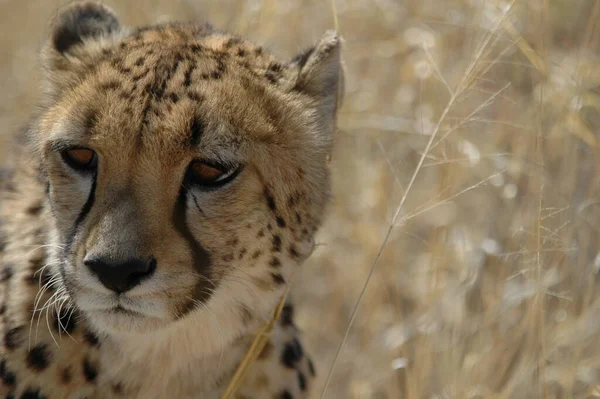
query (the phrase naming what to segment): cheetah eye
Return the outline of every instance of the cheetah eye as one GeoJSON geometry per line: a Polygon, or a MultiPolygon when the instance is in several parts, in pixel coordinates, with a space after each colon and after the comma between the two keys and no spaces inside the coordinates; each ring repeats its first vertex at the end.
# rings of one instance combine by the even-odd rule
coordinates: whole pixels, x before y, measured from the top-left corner
{"type": "Polygon", "coordinates": [[[186,179],[189,183],[200,186],[215,188],[222,186],[233,180],[237,175],[240,169],[239,167],[229,167],[200,160],[195,160],[190,165],[186,174],[186,179]]]}
{"type": "Polygon", "coordinates": [[[87,148],[77,147],[72,147],[61,152],[61,155],[66,164],[75,170],[82,171],[91,171],[97,168],[97,154],[92,150],[87,148]]]}

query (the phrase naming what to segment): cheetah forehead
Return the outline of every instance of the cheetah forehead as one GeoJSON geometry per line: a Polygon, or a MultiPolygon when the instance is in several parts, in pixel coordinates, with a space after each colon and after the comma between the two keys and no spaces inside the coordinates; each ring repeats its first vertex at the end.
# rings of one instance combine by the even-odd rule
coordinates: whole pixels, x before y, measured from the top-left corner
{"type": "Polygon", "coordinates": [[[243,158],[247,148],[265,149],[264,143],[274,144],[269,151],[279,151],[279,158],[296,159],[298,163],[316,162],[321,165],[326,153],[330,152],[342,79],[340,72],[340,38],[333,32],[327,32],[317,44],[288,61],[281,61],[262,47],[240,37],[216,30],[207,24],[177,22],[136,28],[123,28],[113,11],[97,2],[73,2],[59,13],[52,25],[52,32],[42,54],[48,91],[35,143],[41,152],[47,152],[56,141],[61,145],[90,146],[101,151],[123,154],[137,154],[142,146],[166,160],[199,150],[204,154],[215,154],[227,158],[243,158]]]}
{"type": "Polygon", "coordinates": [[[253,136],[263,136],[276,131],[292,115],[307,118],[306,101],[302,96],[289,90],[294,78],[294,72],[290,66],[279,61],[260,47],[227,34],[210,32],[204,27],[199,33],[196,25],[171,24],[140,30],[125,36],[118,36],[111,41],[105,40],[98,45],[77,50],[86,53],[74,67],[72,73],[77,79],[67,76],[58,89],[70,95],[62,97],[63,103],[57,110],[57,114],[64,115],[65,110],[71,110],[70,119],[80,119],[81,130],[92,131],[93,124],[101,117],[109,113],[114,119],[120,117],[139,124],[140,128],[159,128],[166,115],[172,115],[171,130],[189,131],[194,118],[211,121],[223,131],[230,131],[240,126],[253,136]]]}
{"type": "Polygon", "coordinates": [[[246,86],[250,80],[267,84],[284,91],[289,89],[296,75],[288,63],[278,61],[273,55],[259,46],[230,34],[215,31],[206,25],[172,23],[136,29],[125,35],[118,35],[109,40],[100,41],[90,49],[84,47],[78,51],[85,51],[84,73],[89,73],[90,69],[98,74],[116,72],[121,78],[136,83],[145,81],[147,90],[158,100],[164,96],[171,79],[178,75],[177,84],[186,87],[193,87],[205,82],[218,82],[221,86],[236,81],[246,86]],[[147,86],[151,83],[154,87],[147,86]]]}
{"type": "Polygon", "coordinates": [[[335,32],[327,32],[316,45],[301,53],[288,62],[278,62],[273,55],[261,47],[239,37],[217,31],[207,24],[175,22],[133,29],[122,27],[114,11],[95,1],[76,1],[60,10],[51,25],[51,35],[43,51],[44,65],[54,84],[63,85],[81,80],[81,75],[94,71],[105,61],[109,61],[122,75],[130,75],[133,70],[144,65],[149,60],[152,65],[159,59],[163,61],[156,66],[156,72],[168,73],[170,66],[177,65],[186,60],[200,68],[201,77],[205,79],[222,77],[224,65],[234,65],[249,72],[251,76],[272,83],[293,83],[295,88],[308,94],[322,94],[338,87],[340,67],[340,39],[335,32]]]}
{"type": "MultiPolygon", "coordinates": [[[[236,151],[244,138],[265,140],[280,132],[294,134],[316,124],[317,117],[312,98],[294,89],[298,73],[297,65],[279,61],[262,47],[228,34],[213,31],[205,25],[183,24],[167,24],[137,30],[85,46],[75,51],[81,57],[72,72],[78,79],[68,76],[60,90],[66,94],[50,118],[67,118],[72,128],[67,130],[71,136],[95,136],[100,140],[109,135],[115,146],[122,147],[140,141],[134,138],[148,132],[160,131],[161,135],[145,135],[157,146],[178,151],[182,147],[198,145],[201,137],[206,151],[218,147],[223,151],[236,151]]],[[[279,141],[290,138],[283,134],[279,134],[279,141]]]]}

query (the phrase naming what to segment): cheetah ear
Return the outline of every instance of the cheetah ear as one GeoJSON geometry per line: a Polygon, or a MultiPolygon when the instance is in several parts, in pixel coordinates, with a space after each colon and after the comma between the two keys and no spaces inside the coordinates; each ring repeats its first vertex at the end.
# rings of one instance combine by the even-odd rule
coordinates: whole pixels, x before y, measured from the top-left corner
{"type": "Polygon", "coordinates": [[[317,44],[313,47],[304,52],[297,55],[291,62],[292,67],[297,68],[298,72],[297,79],[295,83],[294,89],[310,96],[318,102],[321,115],[327,121],[332,122],[335,118],[336,111],[341,105],[341,99],[344,87],[344,79],[341,61],[341,39],[335,31],[327,31],[317,44]]]}
{"type": "Polygon", "coordinates": [[[60,9],[58,11],[51,23],[51,34],[49,42],[46,49],[46,56],[63,57],[70,54],[85,41],[106,36],[118,30],[120,26],[119,22],[115,13],[108,7],[99,2],[91,1],[75,1],[60,9]]]}

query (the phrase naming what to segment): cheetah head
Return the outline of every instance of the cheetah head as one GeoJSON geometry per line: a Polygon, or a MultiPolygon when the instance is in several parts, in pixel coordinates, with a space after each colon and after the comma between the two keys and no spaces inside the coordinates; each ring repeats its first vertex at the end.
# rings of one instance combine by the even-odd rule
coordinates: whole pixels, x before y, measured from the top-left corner
{"type": "Polygon", "coordinates": [[[34,138],[52,215],[52,281],[59,285],[86,319],[100,333],[129,335],[195,326],[195,333],[206,332],[206,336],[239,333],[254,323],[264,322],[296,270],[312,251],[314,234],[321,223],[330,188],[327,160],[330,153],[340,86],[340,39],[330,31],[315,46],[288,61],[280,61],[259,46],[204,25],[176,23],[135,29],[122,27],[113,11],[97,2],[72,3],[56,15],[43,55],[46,82],[45,99],[34,138]]]}

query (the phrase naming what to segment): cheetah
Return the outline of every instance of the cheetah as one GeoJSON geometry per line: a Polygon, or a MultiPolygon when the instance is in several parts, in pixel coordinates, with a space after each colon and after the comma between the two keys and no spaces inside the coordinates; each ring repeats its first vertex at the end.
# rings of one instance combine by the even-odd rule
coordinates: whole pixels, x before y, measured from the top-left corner
{"type": "MultiPolygon", "coordinates": [[[[57,11],[41,54],[44,93],[16,147],[12,171],[1,175],[0,318],[0,391],[5,398],[37,399],[158,398],[220,398],[258,331],[265,324],[291,284],[295,272],[313,251],[315,233],[322,223],[330,195],[329,163],[343,83],[340,36],[329,30],[314,46],[283,62],[266,49],[240,37],[194,22],[175,22],[135,28],[123,27],[112,8],[90,0],[70,3],[57,11]]],[[[236,398],[308,398],[316,369],[302,343],[289,300],[265,346],[246,372],[236,398]]]]}

